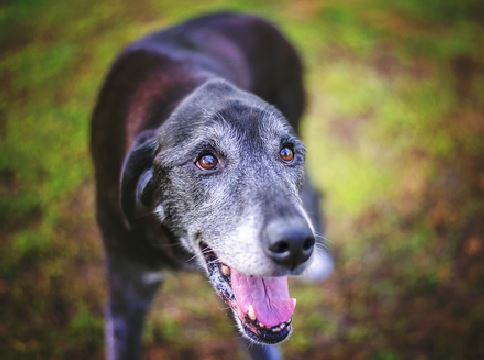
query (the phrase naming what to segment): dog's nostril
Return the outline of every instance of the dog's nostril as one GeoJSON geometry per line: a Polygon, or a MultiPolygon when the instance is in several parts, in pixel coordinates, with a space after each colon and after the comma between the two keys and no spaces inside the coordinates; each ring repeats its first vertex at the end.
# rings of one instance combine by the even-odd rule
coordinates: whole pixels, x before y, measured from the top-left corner
{"type": "Polygon", "coordinates": [[[303,244],[303,250],[307,251],[311,249],[312,249],[315,243],[315,239],[312,237],[310,237],[306,239],[303,244]]]}
{"type": "Polygon", "coordinates": [[[290,246],[288,242],[284,241],[280,241],[271,245],[269,249],[272,251],[272,252],[281,254],[289,251],[290,250],[290,246]]]}
{"type": "Polygon", "coordinates": [[[288,221],[281,219],[274,220],[268,224],[263,233],[263,250],[269,258],[276,263],[292,269],[308,260],[313,251],[315,243],[315,239],[312,231],[302,219],[297,218],[293,218],[288,221]]]}

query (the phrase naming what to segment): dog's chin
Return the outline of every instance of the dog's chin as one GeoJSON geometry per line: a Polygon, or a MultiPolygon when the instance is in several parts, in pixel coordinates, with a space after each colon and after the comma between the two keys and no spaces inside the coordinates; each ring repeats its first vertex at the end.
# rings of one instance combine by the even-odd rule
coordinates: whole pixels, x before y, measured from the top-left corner
{"type": "MultiPolygon", "coordinates": [[[[280,282],[288,281],[284,278],[269,278],[246,276],[229,267],[221,262],[214,251],[203,242],[198,243],[205,262],[209,280],[217,293],[222,299],[231,309],[236,323],[242,335],[254,342],[264,344],[274,344],[287,340],[292,332],[292,315],[295,305],[295,299],[290,299],[286,284],[286,291],[284,299],[272,299],[277,306],[275,313],[269,316],[262,311],[251,305],[247,307],[240,292],[240,279],[252,281],[264,281],[268,282],[267,286],[272,288],[272,293],[277,291],[276,287],[281,288],[280,282]],[[233,289],[231,285],[235,285],[238,289],[233,289]],[[234,280],[238,284],[231,284],[234,280]],[[279,284],[274,285],[274,282],[279,284]]],[[[271,291],[265,288],[266,293],[271,291]]],[[[284,293],[284,285],[282,285],[283,291],[284,293]]]]}

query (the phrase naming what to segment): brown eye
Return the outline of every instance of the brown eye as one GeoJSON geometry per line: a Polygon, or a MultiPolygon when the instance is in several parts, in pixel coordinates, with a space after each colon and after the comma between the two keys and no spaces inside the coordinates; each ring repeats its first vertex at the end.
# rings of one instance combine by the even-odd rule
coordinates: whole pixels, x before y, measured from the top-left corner
{"type": "Polygon", "coordinates": [[[294,153],[292,149],[288,146],[284,146],[280,151],[279,154],[281,159],[286,162],[290,162],[293,161],[294,157],[294,153]]]}
{"type": "Polygon", "coordinates": [[[217,167],[218,161],[217,157],[213,154],[211,153],[207,153],[202,155],[197,158],[196,163],[197,167],[203,170],[213,170],[217,167]]]}

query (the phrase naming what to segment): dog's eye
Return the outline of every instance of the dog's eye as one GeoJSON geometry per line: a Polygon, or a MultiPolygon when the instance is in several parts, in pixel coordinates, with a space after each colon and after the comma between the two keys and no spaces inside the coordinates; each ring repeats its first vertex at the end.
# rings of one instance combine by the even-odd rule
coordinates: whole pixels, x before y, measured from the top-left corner
{"type": "Polygon", "coordinates": [[[294,158],[294,152],[292,148],[288,145],[284,145],[280,151],[279,154],[281,159],[286,162],[292,162],[294,158]]]}
{"type": "Polygon", "coordinates": [[[210,153],[207,153],[200,155],[197,159],[195,163],[197,167],[203,170],[213,170],[217,167],[218,161],[217,157],[214,154],[210,153]]]}

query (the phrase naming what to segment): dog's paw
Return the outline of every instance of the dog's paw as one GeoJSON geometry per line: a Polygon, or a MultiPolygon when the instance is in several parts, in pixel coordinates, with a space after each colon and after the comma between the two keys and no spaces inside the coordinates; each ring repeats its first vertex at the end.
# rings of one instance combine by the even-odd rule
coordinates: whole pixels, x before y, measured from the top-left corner
{"type": "Polygon", "coordinates": [[[333,259],[329,253],[323,250],[319,249],[315,249],[313,256],[312,262],[306,269],[298,278],[304,281],[311,282],[320,282],[326,279],[332,272],[334,268],[334,263],[333,259]]]}

